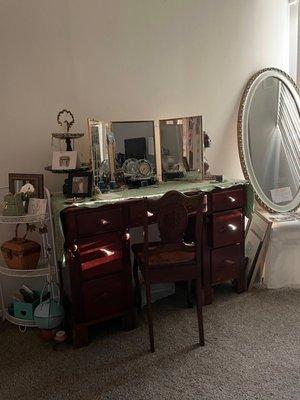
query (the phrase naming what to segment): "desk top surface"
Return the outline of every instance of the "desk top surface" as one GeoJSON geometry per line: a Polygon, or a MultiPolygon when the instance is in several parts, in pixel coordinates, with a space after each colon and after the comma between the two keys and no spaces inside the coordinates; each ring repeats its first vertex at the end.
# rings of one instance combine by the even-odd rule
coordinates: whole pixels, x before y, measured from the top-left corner
{"type": "Polygon", "coordinates": [[[176,181],[171,181],[162,183],[144,188],[134,189],[128,189],[120,191],[112,191],[106,194],[102,194],[100,199],[95,200],[87,199],[82,203],[65,204],[66,199],[61,192],[52,194],[51,205],[54,218],[54,226],[56,242],[56,248],[57,258],[62,261],[63,257],[63,245],[64,241],[60,218],[60,212],[66,208],[75,206],[79,208],[86,207],[91,208],[95,208],[110,204],[116,204],[132,200],[137,200],[146,197],[159,197],[171,190],[176,190],[185,193],[200,190],[204,192],[209,192],[217,188],[222,189],[233,188],[240,185],[247,185],[247,209],[246,214],[251,215],[253,207],[253,191],[247,181],[243,180],[237,180],[227,179],[223,182],[216,182],[204,181],[200,182],[176,181]]]}
{"type": "Polygon", "coordinates": [[[60,193],[54,193],[52,197],[52,205],[53,213],[55,214],[70,206],[94,208],[109,204],[114,204],[128,201],[141,199],[146,197],[151,198],[160,197],[167,192],[171,190],[176,190],[182,192],[182,193],[200,190],[204,192],[209,192],[217,188],[224,189],[247,184],[247,181],[243,180],[230,180],[228,179],[223,182],[209,181],[194,182],[182,181],[171,181],[160,183],[160,184],[136,189],[114,190],[108,193],[101,194],[96,200],[88,198],[81,202],[70,204],[65,204],[66,198],[60,193]]]}

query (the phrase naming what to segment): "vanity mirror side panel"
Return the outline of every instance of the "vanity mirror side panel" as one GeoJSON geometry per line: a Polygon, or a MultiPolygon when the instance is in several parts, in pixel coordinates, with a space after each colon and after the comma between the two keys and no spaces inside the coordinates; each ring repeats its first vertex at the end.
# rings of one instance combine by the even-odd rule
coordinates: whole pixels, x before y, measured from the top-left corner
{"type": "Polygon", "coordinates": [[[93,172],[94,183],[97,187],[100,181],[105,175],[110,177],[110,172],[107,135],[109,131],[109,124],[96,119],[91,118],[87,118],[87,123],[89,140],[90,150],[90,159],[93,172]]]}
{"type": "Polygon", "coordinates": [[[184,117],[160,120],[158,122],[160,149],[156,149],[161,159],[160,164],[162,179],[165,180],[184,178],[189,174],[193,179],[201,181],[204,176],[204,156],[203,141],[202,116],[194,116],[192,117],[184,117]]]}

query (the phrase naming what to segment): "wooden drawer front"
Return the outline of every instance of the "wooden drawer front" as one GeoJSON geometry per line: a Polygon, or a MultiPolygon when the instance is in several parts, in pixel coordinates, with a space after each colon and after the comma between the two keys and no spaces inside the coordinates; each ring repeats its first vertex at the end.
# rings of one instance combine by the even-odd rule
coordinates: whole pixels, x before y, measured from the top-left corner
{"type": "Polygon", "coordinates": [[[217,211],[241,208],[243,207],[243,189],[238,189],[236,190],[224,191],[212,193],[212,211],[217,211]]]}
{"type": "Polygon", "coordinates": [[[88,236],[111,231],[116,231],[122,228],[122,208],[112,208],[114,209],[98,210],[94,209],[89,211],[76,214],[76,221],[77,231],[80,236],[88,236]]]}
{"type": "Polygon", "coordinates": [[[212,218],[213,220],[212,235],[213,233],[212,242],[214,248],[219,247],[241,242],[243,241],[244,233],[244,228],[243,224],[244,220],[241,210],[237,210],[235,211],[231,211],[213,214],[212,218]]]}
{"type": "Polygon", "coordinates": [[[87,320],[91,320],[111,315],[125,310],[127,306],[125,294],[124,274],[113,274],[108,276],[104,276],[100,279],[89,281],[83,283],[84,308],[84,312],[87,320]]]}
{"type": "Polygon", "coordinates": [[[212,251],[212,265],[211,267],[212,283],[218,283],[223,282],[237,278],[239,274],[239,269],[241,264],[242,254],[242,249],[240,245],[234,245],[228,247],[217,249],[212,251]]]}
{"type": "Polygon", "coordinates": [[[120,271],[124,268],[123,263],[122,234],[121,232],[110,232],[97,236],[97,240],[90,239],[87,243],[83,243],[79,244],[79,250],[81,262],[82,276],[84,280],[89,280],[97,278],[101,276],[111,274],[120,271]]]}

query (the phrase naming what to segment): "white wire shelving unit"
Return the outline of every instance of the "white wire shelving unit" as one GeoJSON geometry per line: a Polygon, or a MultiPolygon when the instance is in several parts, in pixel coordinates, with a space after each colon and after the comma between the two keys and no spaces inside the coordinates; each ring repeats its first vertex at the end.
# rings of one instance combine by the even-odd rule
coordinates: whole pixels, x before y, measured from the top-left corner
{"type": "MultiPolygon", "coordinates": [[[[38,227],[36,228],[46,226],[48,231],[44,233],[40,233],[41,241],[41,253],[39,262],[37,267],[33,269],[13,269],[7,267],[2,256],[0,256],[0,297],[1,303],[2,319],[19,326],[20,330],[24,331],[29,327],[36,327],[35,321],[17,318],[9,313],[8,311],[5,293],[7,285],[8,279],[24,279],[24,283],[29,281],[27,280],[31,278],[39,278],[44,281],[43,285],[52,278],[58,282],[58,276],[57,263],[55,249],[53,222],[51,207],[51,197],[48,189],[44,187],[45,197],[47,200],[47,212],[44,214],[39,214],[31,215],[27,214],[22,216],[6,216],[0,215],[0,224],[8,224],[12,225],[21,224],[32,224],[38,227]]],[[[9,188],[0,188],[2,191],[9,188]]]]}

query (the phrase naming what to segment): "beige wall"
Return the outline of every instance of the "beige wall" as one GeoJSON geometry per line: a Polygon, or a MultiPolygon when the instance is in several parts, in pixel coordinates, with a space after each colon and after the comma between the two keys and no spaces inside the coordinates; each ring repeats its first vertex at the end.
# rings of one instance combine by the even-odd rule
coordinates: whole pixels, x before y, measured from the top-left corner
{"type": "MultiPolygon", "coordinates": [[[[106,120],[147,119],[203,114],[204,118],[204,127],[212,136],[212,147],[208,154],[212,172],[241,177],[236,142],[236,122],[238,105],[243,88],[251,74],[263,67],[274,66],[288,70],[288,51],[287,0],[68,0],[0,0],[0,154],[1,158],[0,185],[6,185],[8,172],[40,173],[51,160],[51,132],[57,130],[56,115],[61,108],[70,108],[75,115],[77,131],[86,130],[86,117],[98,117],[106,120]]],[[[53,188],[59,188],[62,178],[45,173],[46,184],[53,188]]],[[[80,151],[87,155],[87,138],[81,140],[80,151]]]]}
{"type": "Polygon", "coordinates": [[[291,3],[290,7],[289,18],[289,43],[290,41],[289,48],[289,73],[292,78],[296,81],[297,81],[297,70],[298,70],[297,66],[298,44],[298,19],[299,7],[298,3],[293,3],[289,2],[291,3]]]}
{"type": "Polygon", "coordinates": [[[300,86],[300,5],[298,5],[298,48],[297,65],[297,73],[298,71],[297,80],[297,84],[299,88],[300,86]]]}

